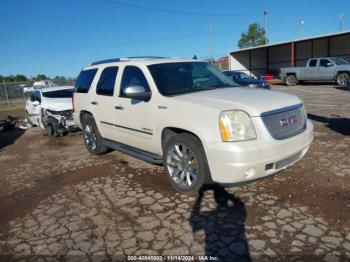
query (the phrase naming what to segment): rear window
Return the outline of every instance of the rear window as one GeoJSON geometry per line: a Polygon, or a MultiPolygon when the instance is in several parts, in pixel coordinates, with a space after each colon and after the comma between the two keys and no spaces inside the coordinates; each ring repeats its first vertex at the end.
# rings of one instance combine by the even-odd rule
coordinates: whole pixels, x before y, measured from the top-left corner
{"type": "Polygon", "coordinates": [[[72,98],[74,90],[75,89],[67,89],[65,90],[59,90],[46,92],[42,92],[43,97],[50,98],[72,98]]]}
{"type": "Polygon", "coordinates": [[[91,70],[87,70],[81,71],[81,72],[78,77],[75,86],[75,92],[80,93],[88,93],[89,90],[92,82],[96,74],[97,70],[98,69],[89,69],[91,70]]]}

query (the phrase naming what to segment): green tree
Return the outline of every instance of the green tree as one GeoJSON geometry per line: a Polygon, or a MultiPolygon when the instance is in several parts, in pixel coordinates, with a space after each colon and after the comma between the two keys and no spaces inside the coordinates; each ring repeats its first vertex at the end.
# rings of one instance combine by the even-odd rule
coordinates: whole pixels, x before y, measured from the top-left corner
{"type": "Polygon", "coordinates": [[[35,81],[37,81],[49,79],[48,78],[45,74],[38,74],[37,76],[32,79],[35,81]]]}
{"type": "Polygon", "coordinates": [[[265,33],[265,29],[262,27],[257,23],[252,23],[254,24],[250,24],[247,32],[241,34],[241,37],[238,43],[238,47],[242,49],[243,48],[247,48],[266,44],[265,33]]]}
{"type": "Polygon", "coordinates": [[[27,77],[21,74],[17,74],[14,78],[14,81],[17,82],[23,82],[28,80],[27,77]]]}

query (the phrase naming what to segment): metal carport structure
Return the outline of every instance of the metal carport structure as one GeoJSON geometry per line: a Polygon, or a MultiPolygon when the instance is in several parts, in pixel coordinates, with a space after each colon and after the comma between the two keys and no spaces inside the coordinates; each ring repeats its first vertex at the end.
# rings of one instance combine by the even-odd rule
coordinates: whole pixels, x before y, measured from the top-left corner
{"type": "Polygon", "coordinates": [[[230,70],[241,71],[257,76],[270,72],[276,76],[278,73],[278,69],[282,67],[305,66],[306,62],[309,58],[327,56],[334,56],[341,57],[350,62],[350,30],[336,33],[300,39],[273,44],[266,45],[232,51],[228,52],[230,70]]]}

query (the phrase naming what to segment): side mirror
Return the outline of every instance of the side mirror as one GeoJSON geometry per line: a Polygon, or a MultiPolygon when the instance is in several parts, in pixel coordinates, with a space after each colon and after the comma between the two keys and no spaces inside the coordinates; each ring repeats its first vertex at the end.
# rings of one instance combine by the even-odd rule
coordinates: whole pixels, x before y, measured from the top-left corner
{"type": "Polygon", "coordinates": [[[39,101],[33,101],[32,105],[33,103],[33,106],[37,106],[41,104],[40,103],[39,101]]]}
{"type": "Polygon", "coordinates": [[[151,92],[146,90],[146,88],[142,86],[129,86],[124,90],[123,95],[124,97],[133,99],[142,100],[148,100],[151,96],[151,92]]]}
{"type": "Polygon", "coordinates": [[[327,62],[326,65],[326,67],[330,67],[334,65],[330,62],[327,62]]]}

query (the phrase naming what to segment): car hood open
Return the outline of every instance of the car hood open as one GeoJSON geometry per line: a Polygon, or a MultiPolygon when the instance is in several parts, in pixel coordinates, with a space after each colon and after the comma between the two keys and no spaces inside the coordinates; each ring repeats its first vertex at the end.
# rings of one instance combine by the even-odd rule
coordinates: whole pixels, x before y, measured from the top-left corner
{"type": "Polygon", "coordinates": [[[243,110],[250,114],[250,116],[260,116],[261,113],[286,107],[302,103],[297,96],[281,92],[262,89],[251,89],[239,87],[230,87],[228,88],[222,88],[185,94],[173,97],[174,98],[184,102],[189,102],[198,104],[203,106],[217,109],[222,111],[229,110],[243,110]]]}

